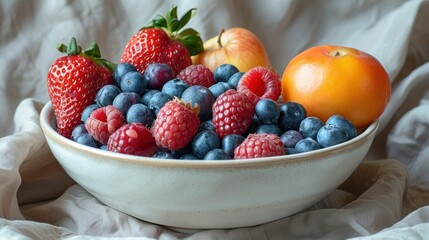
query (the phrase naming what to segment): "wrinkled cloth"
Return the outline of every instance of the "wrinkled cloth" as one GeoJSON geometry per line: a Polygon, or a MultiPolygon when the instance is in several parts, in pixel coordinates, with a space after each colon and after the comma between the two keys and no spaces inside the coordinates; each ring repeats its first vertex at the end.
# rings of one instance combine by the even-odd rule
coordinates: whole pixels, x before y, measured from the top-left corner
{"type": "Polygon", "coordinates": [[[30,1],[0,1],[0,226],[0,239],[366,239],[429,239],[429,82],[429,29],[426,25],[429,21],[429,1],[272,1],[266,2],[254,0],[218,1],[56,1],[40,0],[30,1]],[[186,233],[131,217],[103,204],[68,177],[51,153],[39,124],[39,115],[42,108],[49,100],[46,87],[46,75],[50,65],[61,54],[54,49],[58,42],[68,43],[71,36],[75,36],[81,45],[87,45],[94,40],[98,42],[103,57],[115,62],[119,61],[123,48],[130,37],[158,13],[164,14],[173,3],[178,5],[179,14],[190,8],[197,7],[197,14],[188,24],[200,32],[204,40],[216,35],[220,29],[238,26],[248,28],[258,36],[264,44],[273,66],[278,72],[282,71],[293,56],[312,46],[323,44],[343,45],[358,48],[375,56],[385,67],[391,79],[392,95],[389,104],[380,119],[380,129],[368,154],[352,175],[337,189],[308,209],[276,221],[256,226],[233,229],[197,230],[186,233]]]}

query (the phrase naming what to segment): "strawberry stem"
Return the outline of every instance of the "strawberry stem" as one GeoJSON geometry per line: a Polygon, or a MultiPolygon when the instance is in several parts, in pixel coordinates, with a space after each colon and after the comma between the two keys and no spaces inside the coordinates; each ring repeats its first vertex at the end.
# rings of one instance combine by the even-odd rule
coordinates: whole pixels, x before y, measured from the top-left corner
{"type": "Polygon", "coordinates": [[[165,17],[158,14],[150,23],[141,29],[154,28],[158,28],[164,30],[170,38],[176,41],[180,42],[185,45],[189,52],[191,56],[198,54],[204,50],[203,43],[199,33],[195,29],[189,28],[182,30],[189,21],[196,13],[195,7],[187,11],[182,17],[178,18],[177,11],[177,6],[173,5],[167,13],[165,17]]]}
{"type": "Polygon", "coordinates": [[[81,46],[78,45],[75,37],[72,37],[67,47],[65,44],[59,43],[56,47],[60,52],[65,53],[69,56],[76,55],[80,55],[89,58],[99,65],[101,65],[105,67],[111,71],[111,72],[115,69],[116,64],[105,59],[101,58],[101,53],[98,45],[96,42],[92,42],[88,48],[83,51],[82,50],[81,46]]]}

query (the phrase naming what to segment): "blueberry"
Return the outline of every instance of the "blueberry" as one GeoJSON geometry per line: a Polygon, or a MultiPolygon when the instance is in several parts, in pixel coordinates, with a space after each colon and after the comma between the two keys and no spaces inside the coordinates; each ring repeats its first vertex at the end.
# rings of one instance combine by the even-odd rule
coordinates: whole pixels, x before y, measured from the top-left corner
{"type": "Polygon", "coordinates": [[[97,142],[90,134],[86,133],[85,134],[81,134],[76,140],[76,142],[84,145],[96,148],[98,148],[98,146],[97,142]]]}
{"type": "Polygon", "coordinates": [[[347,132],[348,136],[348,140],[353,138],[357,136],[357,130],[353,123],[347,119],[339,115],[334,115],[329,118],[328,119],[325,124],[331,124],[340,127],[344,128],[347,132]]]}
{"type": "Polygon", "coordinates": [[[154,94],[150,100],[149,103],[149,109],[153,111],[155,115],[157,115],[159,111],[167,102],[172,100],[172,98],[170,95],[163,92],[159,92],[155,94],[154,94]]]}
{"type": "Polygon", "coordinates": [[[160,152],[157,152],[150,157],[154,158],[167,159],[174,159],[174,156],[170,153],[162,151],[158,151],[160,152]]]}
{"type": "Polygon", "coordinates": [[[164,84],[168,81],[174,78],[174,74],[172,69],[168,64],[160,63],[153,63],[148,65],[144,72],[143,76],[147,83],[147,87],[150,89],[154,89],[161,90],[164,84]]]}
{"type": "Polygon", "coordinates": [[[234,157],[234,151],[236,147],[242,143],[245,139],[245,137],[241,135],[237,134],[227,134],[222,140],[221,145],[223,150],[232,158],[234,157]]]}
{"type": "Polygon", "coordinates": [[[311,138],[305,138],[301,140],[295,145],[295,150],[299,153],[307,152],[315,150],[321,149],[321,147],[319,143],[315,140],[311,138]]]}
{"type": "Polygon", "coordinates": [[[317,136],[317,140],[322,147],[327,147],[335,145],[344,142],[348,140],[348,136],[347,132],[344,128],[340,127],[330,124],[326,124],[319,130],[317,136]]]}
{"type": "Polygon", "coordinates": [[[106,145],[102,145],[98,148],[105,151],[108,151],[108,146],[106,145]]]}
{"type": "Polygon", "coordinates": [[[221,143],[220,140],[219,136],[213,131],[209,130],[205,130],[200,132],[199,132],[194,138],[192,142],[192,151],[194,155],[201,159],[203,159],[206,154],[211,150],[217,148],[219,148],[221,143]]]}
{"type": "Polygon", "coordinates": [[[279,136],[283,133],[282,132],[278,126],[279,125],[273,124],[261,124],[256,128],[255,133],[260,134],[262,133],[275,134],[278,136],[279,136]]]}
{"type": "Polygon", "coordinates": [[[95,98],[95,102],[100,106],[104,107],[113,104],[113,101],[116,96],[121,93],[121,90],[115,85],[108,84],[108,85],[103,86],[97,93],[95,98]]]}
{"type": "Polygon", "coordinates": [[[286,154],[289,155],[300,153],[294,148],[286,148],[285,151],[286,154]]]}
{"type": "Polygon", "coordinates": [[[137,95],[142,95],[146,89],[147,85],[147,83],[144,79],[142,74],[139,72],[130,72],[125,74],[122,78],[120,85],[121,90],[124,92],[133,92],[139,94],[137,95]]]}
{"type": "Polygon", "coordinates": [[[199,107],[199,112],[198,116],[200,120],[201,121],[205,121],[211,118],[212,116],[212,107],[215,101],[215,99],[211,91],[207,88],[203,86],[197,85],[193,85],[188,88],[183,92],[182,97],[181,99],[185,102],[191,102],[192,106],[195,106],[197,103],[199,107]]]}
{"type": "Polygon", "coordinates": [[[135,66],[129,63],[123,62],[125,63],[120,63],[116,65],[112,74],[115,83],[119,88],[121,81],[122,78],[126,73],[131,72],[136,72],[137,70],[135,66]]]}
{"type": "Polygon", "coordinates": [[[306,118],[307,114],[305,108],[301,104],[294,102],[287,102],[280,105],[280,113],[278,121],[279,126],[282,131],[293,130],[299,130],[299,126],[302,120],[306,118]]]}
{"type": "Polygon", "coordinates": [[[237,88],[238,84],[238,83],[243,75],[246,73],[243,72],[238,72],[234,73],[228,80],[228,84],[229,83],[233,86],[235,87],[233,88],[237,88]]]}
{"type": "Polygon", "coordinates": [[[203,160],[227,160],[231,159],[230,155],[227,154],[224,150],[219,148],[216,148],[211,150],[204,156],[203,160]]]}
{"type": "Polygon", "coordinates": [[[137,103],[141,103],[141,98],[137,93],[131,92],[121,92],[121,93],[117,95],[113,101],[112,105],[117,109],[118,109],[125,117],[128,111],[131,106],[137,103]]]}
{"type": "Polygon", "coordinates": [[[210,120],[207,120],[203,122],[201,122],[199,127],[198,132],[205,130],[210,130],[215,131],[216,129],[212,121],[212,119],[208,119],[210,120]]]}
{"type": "Polygon", "coordinates": [[[297,142],[303,139],[303,138],[302,134],[295,130],[289,130],[280,135],[281,140],[286,148],[294,148],[297,142]]]}
{"type": "Polygon", "coordinates": [[[216,100],[219,96],[225,92],[230,89],[235,89],[234,86],[226,82],[218,82],[209,87],[209,89],[213,94],[216,100]]]}
{"type": "Polygon", "coordinates": [[[168,94],[172,97],[176,97],[181,98],[182,94],[189,86],[186,82],[180,79],[176,78],[171,80],[170,80],[165,83],[161,91],[168,94]]]}
{"type": "Polygon", "coordinates": [[[280,109],[278,105],[274,100],[268,99],[261,99],[256,103],[255,108],[255,113],[261,123],[266,124],[277,124],[280,113],[280,109]]]}
{"type": "Polygon", "coordinates": [[[88,118],[89,118],[92,112],[97,109],[101,107],[100,106],[96,104],[92,104],[88,106],[83,110],[81,117],[81,120],[84,124],[86,120],[88,118]]]}
{"type": "Polygon", "coordinates": [[[301,121],[301,122],[299,126],[299,131],[303,136],[305,138],[309,137],[315,140],[317,140],[317,133],[319,130],[324,124],[319,118],[315,117],[308,117],[301,121]]]}
{"type": "Polygon", "coordinates": [[[131,106],[128,111],[126,115],[126,119],[127,123],[131,123],[136,122],[141,123],[147,127],[151,127],[154,120],[153,112],[145,105],[141,103],[136,103],[131,106]]]}
{"type": "Polygon", "coordinates": [[[227,82],[231,76],[239,71],[237,67],[231,64],[222,64],[215,68],[214,72],[213,70],[214,77],[214,81],[215,83],[220,82],[227,82]]]}
{"type": "Polygon", "coordinates": [[[252,121],[248,129],[247,130],[245,135],[249,134],[250,133],[255,133],[258,127],[262,124],[256,115],[255,113],[252,120],[252,121]]]}
{"type": "Polygon", "coordinates": [[[150,89],[152,90],[148,90],[142,95],[141,100],[142,98],[142,103],[146,105],[147,106],[149,106],[149,102],[150,100],[153,96],[155,94],[160,92],[160,90],[150,89]]]}
{"type": "Polygon", "coordinates": [[[186,160],[200,160],[198,157],[193,154],[189,153],[187,154],[182,155],[179,159],[186,160]]]}
{"type": "Polygon", "coordinates": [[[81,124],[80,124],[73,128],[71,138],[72,140],[76,141],[78,137],[82,135],[83,134],[87,134],[88,132],[86,128],[85,129],[85,124],[83,123],[81,124]]]}

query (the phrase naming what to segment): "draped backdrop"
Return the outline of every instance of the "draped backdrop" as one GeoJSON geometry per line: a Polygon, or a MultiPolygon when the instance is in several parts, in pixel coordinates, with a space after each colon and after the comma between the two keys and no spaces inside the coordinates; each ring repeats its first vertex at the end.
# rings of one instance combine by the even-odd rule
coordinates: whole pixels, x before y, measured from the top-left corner
{"type": "Polygon", "coordinates": [[[429,236],[429,71],[429,1],[412,0],[350,1],[329,0],[323,1],[252,0],[160,1],[105,0],[81,1],[18,0],[12,1],[0,0],[0,239],[197,239],[378,239],[392,237],[396,239],[420,239],[429,236]],[[387,70],[392,84],[392,95],[388,106],[380,119],[380,129],[372,147],[365,159],[348,180],[332,193],[310,208],[298,214],[258,226],[235,229],[200,230],[189,233],[179,233],[167,228],[137,219],[105,206],[69,178],[50,152],[40,127],[38,118],[41,109],[48,100],[46,84],[46,76],[51,63],[62,54],[55,50],[56,43],[67,43],[73,35],[85,47],[92,41],[98,41],[102,56],[117,63],[128,39],[158,13],[164,14],[172,4],[178,5],[179,16],[192,7],[198,12],[188,25],[200,32],[204,41],[213,37],[223,28],[244,27],[256,34],[264,44],[273,67],[281,74],[288,62],[298,53],[312,46],[326,44],[349,46],[368,52],[377,58],[387,70]]]}

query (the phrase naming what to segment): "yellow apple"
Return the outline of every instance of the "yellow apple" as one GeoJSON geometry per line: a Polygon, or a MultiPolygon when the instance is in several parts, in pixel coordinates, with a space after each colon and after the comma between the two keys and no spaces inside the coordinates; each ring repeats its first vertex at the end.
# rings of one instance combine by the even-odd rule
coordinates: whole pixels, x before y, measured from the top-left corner
{"type": "Polygon", "coordinates": [[[204,52],[192,57],[193,64],[203,64],[213,71],[218,66],[222,64],[227,63],[235,65],[241,72],[245,72],[257,66],[271,67],[269,59],[265,49],[262,43],[256,35],[250,31],[244,28],[235,27],[225,30],[224,29],[216,36],[211,38],[204,43],[204,52]]]}

